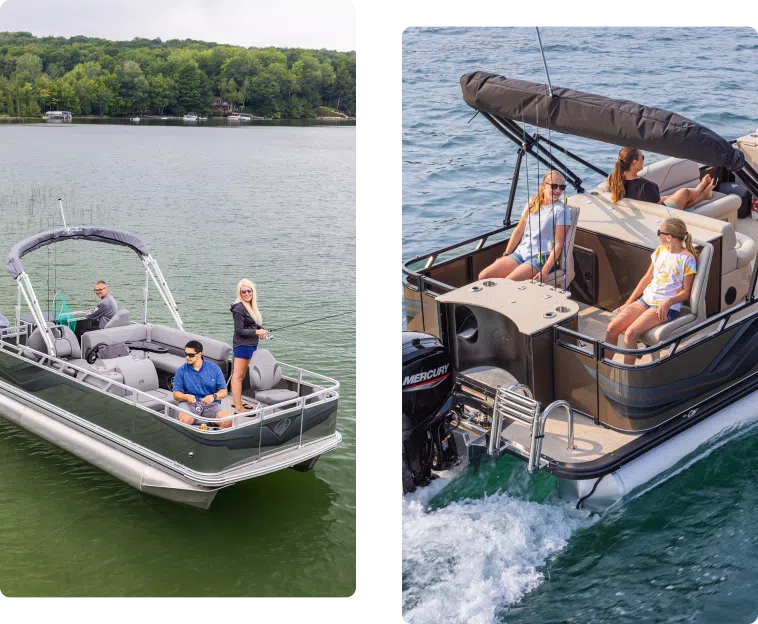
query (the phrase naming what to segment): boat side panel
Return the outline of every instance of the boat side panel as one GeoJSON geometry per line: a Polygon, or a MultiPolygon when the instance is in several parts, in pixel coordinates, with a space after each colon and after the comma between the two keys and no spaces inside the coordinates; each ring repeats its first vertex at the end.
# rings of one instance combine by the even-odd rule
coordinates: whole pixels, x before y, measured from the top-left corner
{"type": "Polygon", "coordinates": [[[568,401],[574,409],[593,417],[597,420],[598,410],[597,362],[592,352],[578,347],[576,338],[568,338],[562,340],[570,340],[577,350],[567,348],[558,343],[553,343],[554,361],[555,399],[568,401]],[[577,351],[582,349],[582,353],[577,351]]]}
{"type": "Polygon", "coordinates": [[[598,365],[599,413],[600,422],[622,431],[642,431],[658,426],[729,385],[758,371],[758,318],[752,318],[650,365],[631,368],[618,368],[601,361],[598,365]]]}
{"type": "MultiPolygon", "coordinates": [[[[46,369],[35,363],[0,352],[0,379],[10,385],[21,399],[27,396],[30,401],[41,401],[59,409],[64,418],[67,413],[103,430],[102,435],[110,436],[112,444],[127,446],[138,452],[140,448],[153,453],[164,463],[177,464],[198,472],[215,473],[258,459],[262,447],[267,452],[275,452],[300,444],[301,418],[298,411],[268,417],[262,427],[257,422],[241,429],[201,432],[195,428],[184,426],[174,419],[164,418],[124,401],[94,389],[72,378],[46,369]]],[[[325,403],[306,407],[302,430],[307,432],[310,440],[325,430],[329,436],[336,430],[336,399],[325,403]]]]}

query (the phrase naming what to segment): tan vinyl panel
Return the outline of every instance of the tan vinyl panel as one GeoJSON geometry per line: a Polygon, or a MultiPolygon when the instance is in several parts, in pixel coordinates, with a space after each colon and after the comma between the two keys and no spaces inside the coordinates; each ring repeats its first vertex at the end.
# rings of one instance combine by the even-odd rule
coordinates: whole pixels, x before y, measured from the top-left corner
{"type": "Polygon", "coordinates": [[[444,262],[437,266],[434,266],[423,273],[430,278],[455,288],[461,287],[469,282],[468,269],[468,258],[464,256],[452,260],[444,262]]]}
{"type": "Polygon", "coordinates": [[[488,280],[478,281],[440,296],[438,300],[442,303],[454,303],[485,308],[503,315],[511,319],[522,334],[533,335],[574,316],[578,313],[579,307],[577,303],[570,299],[570,293],[564,293],[547,285],[542,285],[530,282],[516,282],[506,279],[494,278],[488,280]],[[484,283],[491,283],[495,286],[487,287],[484,283]],[[554,315],[545,319],[544,314],[554,315]]]}
{"type": "Polygon", "coordinates": [[[555,400],[567,400],[573,408],[596,418],[598,414],[598,406],[596,372],[596,361],[592,355],[584,355],[559,344],[553,344],[554,360],[555,400]]]}
{"type": "Polygon", "coordinates": [[[476,279],[481,271],[498,259],[504,254],[507,246],[507,241],[503,241],[477,252],[472,256],[473,276],[476,279]]]}

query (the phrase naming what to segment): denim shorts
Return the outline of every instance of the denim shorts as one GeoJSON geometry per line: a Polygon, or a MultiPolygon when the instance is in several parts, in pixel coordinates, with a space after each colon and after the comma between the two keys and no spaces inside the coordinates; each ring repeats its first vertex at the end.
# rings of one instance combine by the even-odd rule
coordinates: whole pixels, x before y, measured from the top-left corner
{"type": "Polygon", "coordinates": [[[545,263],[544,261],[540,263],[538,256],[532,256],[525,260],[517,251],[513,253],[508,255],[507,257],[511,258],[517,262],[520,265],[527,262],[538,272],[541,270],[545,263]]]}
{"type": "MultiPolygon", "coordinates": [[[[680,316],[680,311],[676,310],[669,309],[667,316],[667,321],[672,321],[680,316]]],[[[654,307],[659,307],[657,306],[651,306],[646,304],[641,296],[637,301],[643,305],[647,309],[654,307]]]]}
{"type": "Polygon", "coordinates": [[[663,205],[667,206],[674,209],[679,209],[678,205],[672,200],[671,199],[667,199],[663,201],[663,205]]]}
{"type": "Polygon", "coordinates": [[[257,346],[238,346],[233,348],[233,356],[236,358],[247,359],[251,359],[253,354],[257,348],[257,346]]]}

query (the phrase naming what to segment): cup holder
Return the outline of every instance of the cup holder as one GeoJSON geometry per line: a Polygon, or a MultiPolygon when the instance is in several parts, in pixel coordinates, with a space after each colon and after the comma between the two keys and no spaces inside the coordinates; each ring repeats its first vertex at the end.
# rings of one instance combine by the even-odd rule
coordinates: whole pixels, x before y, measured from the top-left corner
{"type": "Polygon", "coordinates": [[[554,318],[557,316],[556,312],[547,312],[542,315],[544,317],[542,318],[550,319],[554,318]]]}
{"type": "Polygon", "coordinates": [[[484,289],[480,286],[476,285],[477,286],[472,286],[470,289],[471,292],[479,292],[483,290],[484,289]]]}
{"type": "Polygon", "coordinates": [[[489,281],[485,281],[481,284],[486,287],[493,287],[497,285],[496,282],[488,280],[489,281]]]}
{"type": "Polygon", "coordinates": [[[556,312],[561,313],[566,313],[570,312],[570,308],[569,308],[565,306],[559,306],[557,307],[556,308],[556,312]]]}

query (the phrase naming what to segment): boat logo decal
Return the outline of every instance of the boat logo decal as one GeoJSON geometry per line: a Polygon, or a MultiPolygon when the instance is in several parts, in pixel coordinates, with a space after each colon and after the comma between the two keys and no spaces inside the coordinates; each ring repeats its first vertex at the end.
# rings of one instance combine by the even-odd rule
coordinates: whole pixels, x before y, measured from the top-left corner
{"type": "Polygon", "coordinates": [[[428,371],[406,376],[403,381],[403,391],[417,390],[421,387],[430,388],[436,386],[449,376],[448,371],[450,364],[445,365],[428,371]]]}
{"type": "Polygon", "coordinates": [[[280,421],[274,426],[274,432],[279,438],[283,435],[289,427],[291,423],[291,418],[287,418],[280,421]]]}

